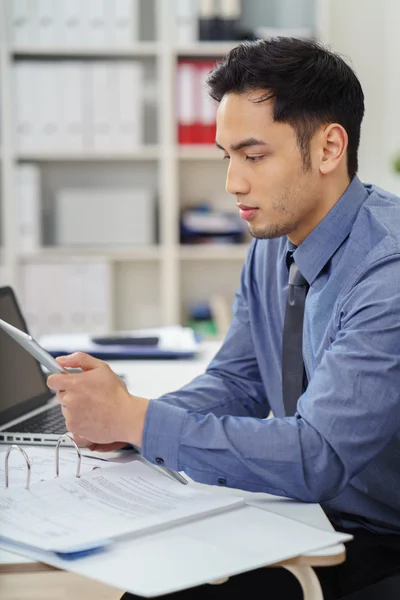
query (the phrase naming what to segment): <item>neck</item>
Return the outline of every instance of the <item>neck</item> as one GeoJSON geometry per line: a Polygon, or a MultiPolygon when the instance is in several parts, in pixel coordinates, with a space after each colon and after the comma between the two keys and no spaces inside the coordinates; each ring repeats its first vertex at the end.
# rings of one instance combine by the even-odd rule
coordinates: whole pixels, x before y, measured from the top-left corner
{"type": "Polygon", "coordinates": [[[350,183],[350,179],[346,172],[346,176],[332,181],[327,181],[323,188],[318,193],[318,199],[312,206],[308,214],[301,225],[287,236],[290,241],[298,247],[304,240],[326,216],[333,207],[343,195],[350,183]]]}

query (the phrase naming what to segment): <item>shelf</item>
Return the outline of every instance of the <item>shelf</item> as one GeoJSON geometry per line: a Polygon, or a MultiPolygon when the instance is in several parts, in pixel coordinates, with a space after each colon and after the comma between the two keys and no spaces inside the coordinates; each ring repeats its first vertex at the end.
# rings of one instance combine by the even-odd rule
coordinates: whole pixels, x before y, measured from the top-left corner
{"type": "Polygon", "coordinates": [[[160,44],[153,42],[140,42],[129,47],[51,47],[45,48],[30,46],[16,46],[11,49],[11,55],[15,58],[97,58],[123,58],[146,57],[154,57],[158,55],[160,51],[160,44]]]}
{"type": "Polygon", "coordinates": [[[191,145],[189,144],[187,145],[178,145],[178,155],[179,159],[184,160],[222,160],[223,156],[220,150],[211,144],[195,144],[191,145]]]}
{"type": "Polygon", "coordinates": [[[139,148],[137,151],[125,153],[115,152],[104,153],[96,152],[43,152],[21,153],[17,154],[17,160],[25,162],[66,162],[70,161],[89,162],[113,162],[134,161],[157,160],[160,154],[158,145],[149,145],[139,148]]]}
{"type": "MultiPolygon", "coordinates": [[[[154,42],[140,42],[128,47],[86,47],[82,46],[72,47],[46,47],[24,46],[15,46],[9,51],[14,58],[90,58],[123,58],[146,57],[155,57],[161,54],[162,50],[161,44],[154,42]]],[[[238,44],[238,41],[230,42],[199,42],[187,45],[177,46],[172,49],[173,54],[177,56],[208,57],[223,57],[233,48],[238,44]]]]}
{"type": "Polygon", "coordinates": [[[24,254],[21,254],[19,258],[22,263],[36,262],[44,259],[48,260],[71,259],[94,259],[102,257],[106,257],[113,261],[138,261],[158,261],[161,257],[161,252],[160,247],[155,246],[132,248],[113,248],[107,247],[85,248],[79,247],[75,248],[56,246],[49,246],[42,248],[36,252],[24,254]]]}
{"type": "MultiPolygon", "coordinates": [[[[17,159],[22,162],[66,162],[70,161],[89,162],[114,162],[135,161],[158,160],[160,157],[160,146],[156,145],[148,145],[141,148],[134,152],[125,153],[115,152],[104,153],[96,152],[60,152],[56,151],[52,152],[22,152],[17,154],[17,159]]],[[[176,145],[178,158],[182,160],[222,160],[222,156],[221,151],[211,144],[195,144],[191,145],[176,145]]]]}
{"type": "Polygon", "coordinates": [[[180,260],[193,260],[197,261],[206,260],[216,261],[221,260],[236,260],[243,261],[246,255],[248,244],[230,244],[222,245],[214,244],[204,245],[201,244],[197,245],[181,245],[179,251],[180,260]]]}
{"type": "MultiPolygon", "coordinates": [[[[75,248],[56,246],[47,246],[35,252],[24,254],[20,254],[19,258],[20,262],[25,263],[34,262],[42,260],[77,259],[95,259],[101,257],[106,257],[113,261],[129,262],[152,261],[157,261],[161,259],[162,255],[162,248],[158,246],[152,246],[143,248],[121,248],[121,249],[106,247],[86,248],[79,247],[75,248]]],[[[248,244],[231,244],[223,245],[212,244],[208,245],[180,245],[178,252],[179,258],[184,261],[189,260],[201,261],[204,260],[216,261],[221,260],[236,260],[243,261],[246,255],[248,244]]]]}
{"type": "Polygon", "coordinates": [[[233,41],[229,42],[198,42],[194,44],[178,46],[173,49],[176,56],[199,57],[222,57],[229,53],[229,51],[240,43],[237,41],[233,41]]]}

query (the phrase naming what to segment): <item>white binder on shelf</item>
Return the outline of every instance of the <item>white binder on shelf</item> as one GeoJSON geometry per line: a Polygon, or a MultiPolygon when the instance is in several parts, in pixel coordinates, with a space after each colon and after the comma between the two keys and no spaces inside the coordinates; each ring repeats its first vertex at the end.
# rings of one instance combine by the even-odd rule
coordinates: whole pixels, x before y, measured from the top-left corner
{"type": "Polygon", "coordinates": [[[178,45],[189,45],[195,43],[198,39],[198,4],[197,0],[174,0],[173,23],[173,37],[178,45]]]}
{"type": "Polygon", "coordinates": [[[92,47],[102,48],[106,46],[106,35],[107,29],[106,25],[105,0],[86,0],[82,3],[81,1],[80,10],[82,14],[84,33],[85,45],[92,47]]]}
{"type": "Polygon", "coordinates": [[[86,317],[86,330],[96,334],[107,332],[113,329],[113,316],[114,312],[113,299],[113,292],[114,288],[113,281],[113,266],[109,260],[105,259],[104,260],[91,263],[88,267],[86,276],[84,280],[84,305],[86,317]]]}
{"type": "Polygon", "coordinates": [[[60,115],[59,128],[59,145],[63,152],[70,153],[76,152],[78,153],[88,149],[87,123],[84,117],[84,86],[88,84],[85,80],[85,74],[87,71],[87,65],[82,61],[75,62],[69,61],[63,61],[56,67],[59,75],[60,115]]]}
{"type": "Polygon", "coordinates": [[[59,45],[69,48],[78,47],[85,45],[85,29],[83,21],[82,8],[82,0],[57,0],[57,6],[58,16],[57,20],[59,45]]]}
{"type": "Polygon", "coordinates": [[[95,152],[104,152],[108,153],[114,151],[113,140],[113,132],[116,115],[112,109],[115,109],[116,87],[116,83],[113,77],[115,74],[115,66],[110,61],[92,62],[90,68],[90,78],[91,86],[90,103],[92,116],[91,123],[91,133],[92,147],[95,152]]]}
{"type": "Polygon", "coordinates": [[[64,308],[63,315],[64,319],[63,330],[73,332],[82,331],[86,331],[88,318],[86,300],[85,296],[86,286],[85,279],[90,275],[90,267],[83,262],[78,261],[76,264],[72,263],[67,263],[62,266],[65,274],[65,283],[63,291],[63,296],[64,308]]]}
{"type": "Polygon", "coordinates": [[[142,63],[138,61],[120,61],[112,67],[115,71],[115,76],[117,81],[116,98],[115,96],[116,104],[113,111],[114,121],[114,139],[113,148],[118,152],[132,152],[138,148],[143,144],[144,136],[143,126],[144,120],[144,104],[143,100],[144,78],[144,67],[142,63]]]}
{"type": "MultiPolygon", "coordinates": [[[[21,280],[22,288],[21,301],[28,327],[34,337],[42,334],[46,332],[59,331],[57,327],[57,320],[53,319],[53,323],[50,323],[47,302],[47,297],[51,295],[52,287],[58,283],[52,280],[52,274],[49,270],[48,265],[32,262],[25,262],[21,268],[21,280]]],[[[60,319],[63,307],[55,306],[53,310],[60,310],[60,319]]]]}
{"type": "Polygon", "coordinates": [[[14,68],[14,75],[16,106],[16,140],[17,148],[20,153],[36,152],[39,148],[39,135],[37,118],[38,106],[40,100],[39,95],[39,91],[36,78],[36,68],[34,63],[23,61],[16,64],[14,68]]]}
{"type": "Polygon", "coordinates": [[[115,20],[115,0],[103,0],[103,11],[105,24],[104,35],[104,45],[106,48],[110,48],[114,47],[115,43],[115,37],[114,33],[115,25],[114,18],[115,20]]]}
{"type": "Polygon", "coordinates": [[[34,164],[19,164],[16,169],[16,183],[15,187],[19,221],[19,243],[20,251],[25,254],[35,252],[41,247],[41,197],[40,170],[38,166],[34,164]]]}
{"type": "Polygon", "coordinates": [[[65,284],[63,292],[64,310],[64,315],[63,331],[72,333],[91,331],[95,334],[109,331],[112,327],[112,266],[109,261],[105,260],[87,261],[77,260],[68,264],[63,265],[65,272],[65,284]]]}
{"type": "Polygon", "coordinates": [[[140,28],[139,23],[140,14],[139,9],[139,0],[114,0],[113,40],[114,45],[117,47],[126,47],[131,45],[135,42],[139,40],[139,32],[140,28]]]}
{"type": "Polygon", "coordinates": [[[36,117],[38,125],[38,149],[43,152],[50,152],[63,150],[60,138],[61,100],[61,79],[58,65],[53,62],[35,62],[36,78],[35,84],[38,96],[36,117]]]}
{"type": "Polygon", "coordinates": [[[31,46],[34,41],[33,35],[34,31],[34,3],[30,0],[13,0],[9,3],[10,11],[10,17],[11,39],[14,46],[31,46]]]}
{"type": "Polygon", "coordinates": [[[35,13],[33,39],[36,46],[43,47],[48,47],[52,48],[58,44],[58,38],[57,33],[58,29],[56,21],[57,15],[57,0],[36,0],[36,2],[31,2],[31,4],[35,5],[35,13]]]}

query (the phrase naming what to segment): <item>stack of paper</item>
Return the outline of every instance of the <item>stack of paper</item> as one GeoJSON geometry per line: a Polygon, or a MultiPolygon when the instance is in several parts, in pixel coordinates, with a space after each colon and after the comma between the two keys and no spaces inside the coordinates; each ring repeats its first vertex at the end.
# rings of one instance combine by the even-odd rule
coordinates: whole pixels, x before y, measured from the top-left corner
{"type": "MultiPolygon", "coordinates": [[[[17,553],[146,597],[166,594],[283,561],[302,554],[320,550],[322,556],[329,554],[324,548],[351,539],[350,535],[334,532],[326,519],[312,527],[296,520],[296,508],[300,503],[288,500],[292,507],[291,518],[285,518],[285,501],[270,496],[191,483],[185,486],[167,477],[139,459],[131,463],[96,470],[79,479],[69,476],[56,481],[37,483],[28,491],[20,487],[0,492],[0,549],[17,553]],[[248,506],[253,501],[261,507],[248,506]],[[155,565],[158,577],[154,577],[155,565]]],[[[305,522],[312,522],[311,515],[323,514],[318,506],[306,505],[309,509],[305,522]]],[[[343,552],[340,545],[331,554],[343,552]]],[[[45,449],[50,454],[55,449],[45,449]]]]}
{"type": "Polygon", "coordinates": [[[29,490],[18,488],[9,488],[0,493],[0,525],[1,537],[10,542],[56,553],[73,553],[99,548],[118,537],[146,532],[230,509],[244,504],[243,499],[228,495],[222,496],[198,490],[190,486],[185,486],[155,471],[139,461],[93,471],[81,478],[72,476],[32,485],[29,490]]]}
{"type": "Polygon", "coordinates": [[[82,351],[104,360],[139,358],[192,358],[200,348],[192,328],[177,325],[156,328],[119,331],[107,335],[114,338],[114,344],[97,344],[92,339],[92,335],[88,333],[43,335],[38,341],[53,357],[78,351],[82,351]],[[155,336],[159,339],[158,343],[152,346],[129,344],[123,344],[122,340],[130,336],[141,337],[155,336]],[[119,337],[122,343],[115,343],[119,337]]]}

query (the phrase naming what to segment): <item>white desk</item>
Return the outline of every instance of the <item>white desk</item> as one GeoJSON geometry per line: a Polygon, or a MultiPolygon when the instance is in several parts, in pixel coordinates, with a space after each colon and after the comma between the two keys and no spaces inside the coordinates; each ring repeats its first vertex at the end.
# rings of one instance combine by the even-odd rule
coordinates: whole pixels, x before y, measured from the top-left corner
{"type": "MultiPolygon", "coordinates": [[[[202,372],[218,348],[219,343],[206,343],[196,360],[176,360],[164,361],[160,360],[123,361],[116,361],[110,364],[115,371],[125,375],[128,388],[132,393],[155,398],[163,393],[177,389],[202,372]]],[[[345,549],[342,543],[328,548],[308,553],[274,565],[286,568],[296,576],[302,586],[304,597],[308,600],[322,600],[323,596],[318,580],[312,567],[317,566],[331,566],[343,562],[345,558],[345,549]]],[[[268,501],[268,510],[276,513],[305,523],[324,530],[333,530],[330,524],[319,505],[314,505],[294,502],[290,500],[269,496],[268,501]]],[[[20,573],[52,569],[53,567],[13,554],[0,550],[0,572],[16,572],[20,573]]],[[[257,494],[252,496],[254,500],[265,498],[265,495],[257,494]]],[[[226,493],[226,489],[215,488],[216,493],[226,493]]],[[[185,524],[183,528],[194,527],[196,524],[185,524]]],[[[248,507],[248,516],[252,516],[252,508],[248,507]]],[[[243,495],[242,491],[234,490],[231,492],[243,495]]],[[[224,526],[228,526],[229,516],[227,521],[224,526]]],[[[179,551],[186,552],[186,547],[179,551]]]]}

